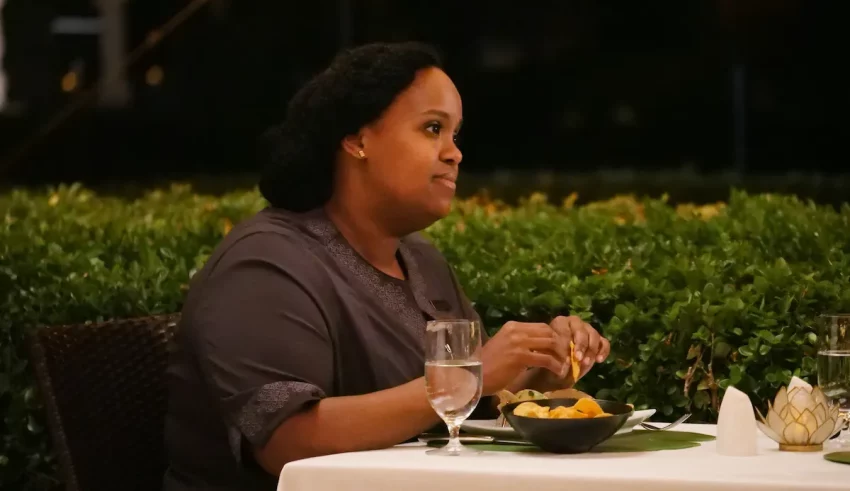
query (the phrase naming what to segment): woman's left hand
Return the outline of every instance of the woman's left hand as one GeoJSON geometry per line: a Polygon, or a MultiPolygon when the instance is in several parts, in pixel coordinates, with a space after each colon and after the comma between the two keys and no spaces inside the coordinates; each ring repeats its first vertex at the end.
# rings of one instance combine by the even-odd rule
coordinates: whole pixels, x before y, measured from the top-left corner
{"type": "Polygon", "coordinates": [[[598,333],[592,326],[576,316],[559,316],[550,323],[550,327],[557,332],[559,340],[565,344],[566,350],[569,354],[569,345],[570,341],[574,342],[576,359],[580,362],[580,371],[579,378],[586,374],[592,367],[594,363],[603,362],[608,356],[610,352],[610,342],[598,333]]]}

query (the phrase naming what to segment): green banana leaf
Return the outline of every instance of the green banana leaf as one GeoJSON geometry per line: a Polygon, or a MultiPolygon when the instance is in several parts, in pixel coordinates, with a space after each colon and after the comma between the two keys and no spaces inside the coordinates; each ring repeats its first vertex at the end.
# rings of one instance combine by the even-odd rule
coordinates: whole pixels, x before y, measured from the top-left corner
{"type": "Polygon", "coordinates": [[[841,451],[837,452],[834,452],[823,455],[825,459],[832,462],[846,464],[850,464],[850,451],[841,451]]]}
{"type": "MultiPolygon", "coordinates": [[[[637,430],[624,434],[615,436],[603,442],[589,452],[594,453],[639,452],[684,449],[698,447],[701,442],[712,441],[715,437],[699,433],[676,431],[658,431],[637,430]]],[[[531,444],[470,443],[464,445],[474,449],[485,451],[519,452],[526,453],[544,453],[545,451],[531,444]]],[[[432,441],[428,446],[439,447],[444,445],[445,441],[432,441]]]]}

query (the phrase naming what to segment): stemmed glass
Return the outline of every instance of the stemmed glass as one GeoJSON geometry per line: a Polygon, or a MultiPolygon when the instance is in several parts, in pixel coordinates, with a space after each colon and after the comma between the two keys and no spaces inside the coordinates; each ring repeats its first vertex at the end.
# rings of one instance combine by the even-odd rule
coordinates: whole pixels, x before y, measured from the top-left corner
{"type": "Polygon", "coordinates": [[[464,447],[459,440],[460,425],[470,416],[480,400],[482,392],[481,331],[478,322],[460,319],[428,321],[426,328],[425,349],[425,376],[429,403],[446,424],[451,435],[447,446],[430,450],[425,453],[439,455],[453,455],[476,454],[481,452],[464,447]]]}
{"type": "MultiPolygon", "coordinates": [[[[820,328],[819,345],[817,357],[817,366],[818,384],[826,397],[839,405],[839,410],[846,423],[850,417],[850,314],[829,314],[820,316],[820,328]]],[[[837,439],[828,444],[834,447],[850,447],[850,440],[846,428],[837,439]]]]}

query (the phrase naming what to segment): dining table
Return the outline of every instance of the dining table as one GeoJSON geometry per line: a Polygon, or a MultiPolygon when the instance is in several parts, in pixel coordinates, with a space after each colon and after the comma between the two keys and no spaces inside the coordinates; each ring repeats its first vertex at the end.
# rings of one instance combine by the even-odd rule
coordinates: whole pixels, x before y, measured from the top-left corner
{"type": "MultiPolygon", "coordinates": [[[[519,490],[552,491],[574,490],[579,491],[823,491],[850,490],[850,465],[831,462],[824,458],[825,451],[811,452],[780,451],[776,443],[758,431],[756,455],[746,456],[726,456],[718,453],[715,440],[705,441],[698,446],[686,449],[604,453],[557,454],[542,452],[487,451],[465,456],[426,455],[427,444],[420,442],[404,444],[381,450],[344,453],[306,459],[286,464],[279,477],[278,491],[438,491],[447,490],[478,491],[515,491],[519,490]]],[[[684,431],[716,436],[716,424],[682,424],[668,431],[684,431]]]]}

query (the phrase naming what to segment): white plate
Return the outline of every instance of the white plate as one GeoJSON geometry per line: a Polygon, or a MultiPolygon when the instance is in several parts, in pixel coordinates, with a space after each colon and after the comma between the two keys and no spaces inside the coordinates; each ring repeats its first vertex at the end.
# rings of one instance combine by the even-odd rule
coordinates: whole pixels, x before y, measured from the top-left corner
{"type": "MultiPolygon", "coordinates": [[[[508,424],[504,427],[500,426],[497,419],[489,420],[467,420],[461,426],[461,430],[471,434],[498,437],[509,439],[522,439],[521,435],[508,424]]],[[[618,434],[627,433],[631,431],[639,424],[655,414],[656,409],[650,409],[646,410],[636,411],[631,416],[617,433],[618,434]]]]}

